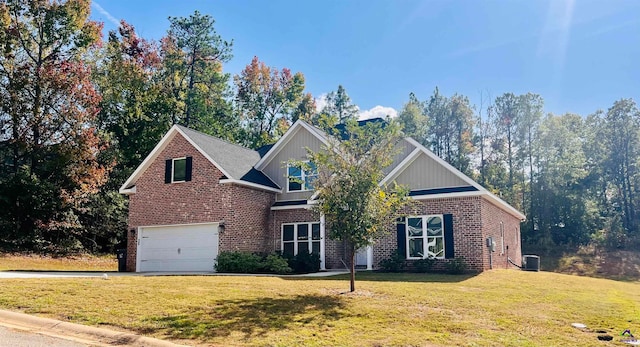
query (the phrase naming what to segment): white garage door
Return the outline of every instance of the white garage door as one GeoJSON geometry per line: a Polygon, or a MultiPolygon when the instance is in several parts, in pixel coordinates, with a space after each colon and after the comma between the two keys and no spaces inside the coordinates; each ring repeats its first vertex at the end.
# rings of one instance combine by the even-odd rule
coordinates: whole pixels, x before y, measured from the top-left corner
{"type": "Polygon", "coordinates": [[[206,224],[182,225],[155,227],[143,227],[140,232],[137,253],[137,272],[159,271],[163,272],[170,271],[214,271],[214,263],[218,253],[218,223],[206,224]]]}

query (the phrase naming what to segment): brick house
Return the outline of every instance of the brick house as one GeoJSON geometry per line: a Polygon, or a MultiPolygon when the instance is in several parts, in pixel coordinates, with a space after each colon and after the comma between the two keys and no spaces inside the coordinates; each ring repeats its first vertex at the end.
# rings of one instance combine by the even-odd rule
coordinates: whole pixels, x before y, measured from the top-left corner
{"type": "MultiPolygon", "coordinates": [[[[311,185],[315,172],[288,165],[291,160],[305,160],[308,149],[319,152],[327,141],[327,136],[322,130],[297,120],[275,145],[254,151],[180,126],[173,126],[119,190],[129,196],[129,223],[127,250],[127,271],[212,271],[218,252],[228,250],[239,250],[265,253],[279,251],[289,254],[312,252],[320,254],[322,269],[346,268],[345,245],[337,241],[327,239],[323,217],[313,212],[310,203],[313,193],[311,185]]],[[[509,267],[508,258],[519,263],[521,258],[520,225],[524,215],[453,167],[411,138],[405,138],[400,142],[392,164],[386,169],[384,182],[395,182],[410,187],[410,196],[418,202],[406,210],[389,229],[389,234],[370,247],[358,251],[355,264],[369,270],[398,250],[410,261],[429,256],[437,259],[436,266],[441,267],[452,258],[463,257],[469,268],[476,271],[509,267]],[[494,252],[487,245],[488,237],[494,241],[494,252]]]]}

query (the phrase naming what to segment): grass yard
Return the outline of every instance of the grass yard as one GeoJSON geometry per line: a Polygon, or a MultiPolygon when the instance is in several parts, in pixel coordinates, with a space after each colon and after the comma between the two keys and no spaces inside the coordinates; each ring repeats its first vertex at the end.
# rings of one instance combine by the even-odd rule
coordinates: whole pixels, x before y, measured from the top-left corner
{"type": "Polygon", "coordinates": [[[360,273],[357,277],[357,293],[345,294],[348,284],[347,277],[311,279],[287,279],[270,277],[200,276],[174,277],[112,277],[108,279],[14,279],[0,281],[0,307],[84,324],[109,326],[190,344],[222,346],[621,346],[619,332],[629,329],[640,336],[640,282],[622,282],[544,272],[535,273],[510,270],[496,270],[473,276],[360,273]],[[570,327],[573,322],[585,323],[591,330],[583,331],[570,327]],[[597,335],[612,335],[613,342],[598,341],[597,335]]]}
{"type": "Polygon", "coordinates": [[[30,255],[20,254],[4,254],[0,253],[0,271],[13,270],[40,271],[118,271],[118,263],[115,255],[96,256],[92,255],[80,255],[61,257],[55,257],[38,255],[34,254],[30,255]]]}

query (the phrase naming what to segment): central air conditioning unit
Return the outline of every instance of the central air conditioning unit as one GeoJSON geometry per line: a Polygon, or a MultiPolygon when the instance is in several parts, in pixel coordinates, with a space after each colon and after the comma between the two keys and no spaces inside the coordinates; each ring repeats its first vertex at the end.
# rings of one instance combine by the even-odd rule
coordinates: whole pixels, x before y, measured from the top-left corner
{"type": "Polygon", "coordinates": [[[529,271],[540,271],[540,257],[536,255],[524,255],[523,257],[522,266],[522,270],[529,271]]]}

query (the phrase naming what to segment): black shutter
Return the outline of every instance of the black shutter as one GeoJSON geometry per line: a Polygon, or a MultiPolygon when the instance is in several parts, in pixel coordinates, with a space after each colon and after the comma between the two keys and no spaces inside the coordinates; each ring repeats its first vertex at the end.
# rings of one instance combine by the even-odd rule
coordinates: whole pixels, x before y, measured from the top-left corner
{"type": "Polygon", "coordinates": [[[407,253],[406,252],[406,227],[404,219],[403,218],[402,222],[398,222],[397,225],[397,247],[399,254],[400,254],[406,258],[407,253]]]}
{"type": "Polygon", "coordinates": [[[450,259],[454,258],[454,251],[453,218],[452,214],[446,214],[443,216],[444,228],[444,234],[445,256],[446,259],[450,259]]]}
{"type": "Polygon", "coordinates": [[[185,177],[185,181],[191,181],[192,177],[192,157],[186,157],[186,164],[185,177]]]}
{"type": "Polygon", "coordinates": [[[166,160],[165,171],[165,183],[171,183],[172,175],[172,159],[168,159],[166,160]]]}

